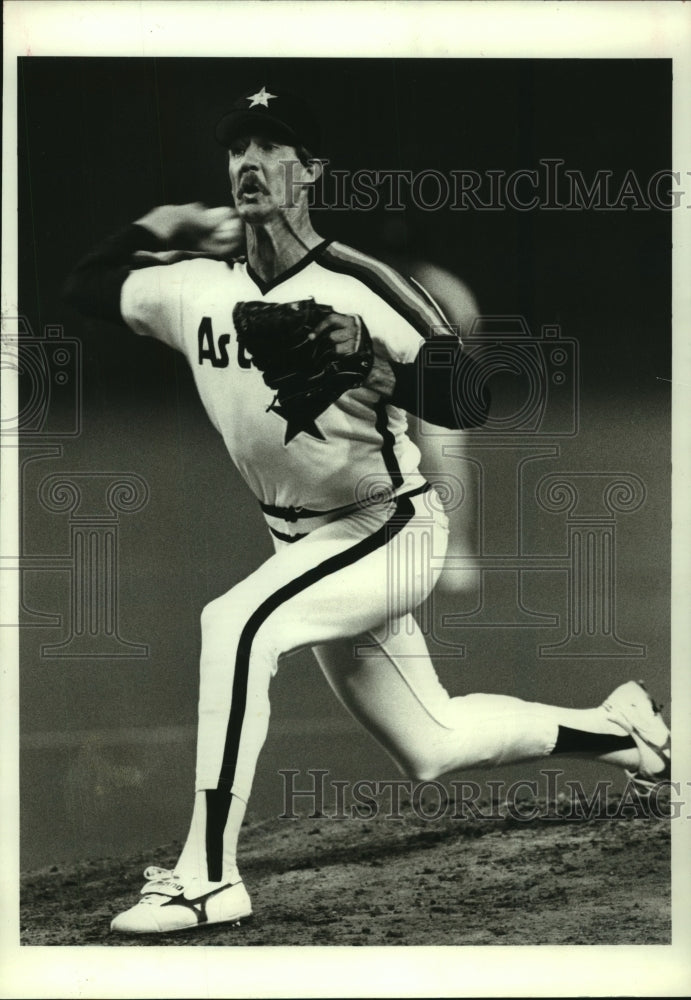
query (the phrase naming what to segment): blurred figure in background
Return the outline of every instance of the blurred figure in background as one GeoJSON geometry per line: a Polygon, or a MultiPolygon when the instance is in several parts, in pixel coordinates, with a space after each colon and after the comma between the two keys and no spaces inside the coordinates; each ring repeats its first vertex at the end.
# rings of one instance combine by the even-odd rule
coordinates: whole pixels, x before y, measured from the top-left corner
{"type": "MultiPolygon", "coordinates": [[[[409,432],[421,453],[421,467],[432,482],[439,476],[439,489],[449,521],[449,543],[444,566],[437,587],[457,595],[471,593],[478,587],[478,576],[470,559],[477,551],[478,500],[469,465],[461,453],[466,450],[466,432],[433,425],[408,413],[409,432]],[[462,489],[460,496],[453,479],[444,479],[444,475],[460,480],[462,489]],[[453,455],[447,454],[453,448],[453,455]]],[[[433,297],[451,325],[455,327],[462,339],[468,337],[480,313],[476,298],[467,284],[452,272],[412,251],[415,241],[406,212],[390,211],[376,227],[372,252],[433,297]]]]}

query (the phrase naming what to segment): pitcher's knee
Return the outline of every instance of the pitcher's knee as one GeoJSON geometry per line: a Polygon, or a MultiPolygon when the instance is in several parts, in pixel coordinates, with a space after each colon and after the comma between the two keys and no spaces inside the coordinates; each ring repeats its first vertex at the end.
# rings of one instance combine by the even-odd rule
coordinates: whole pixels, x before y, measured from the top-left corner
{"type": "Polygon", "coordinates": [[[272,673],[275,673],[279,658],[284,652],[284,644],[281,635],[271,628],[262,627],[256,634],[253,639],[251,647],[251,664],[266,663],[271,664],[272,673]]]}
{"type": "Polygon", "coordinates": [[[203,609],[200,617],[202,633],[219,628],[225,631],[231,628],[237,628],[242,629],[256,608],[256,595],[252,593],[252,588],[248,587],[243,581],[224,594],[212,600],[203,609]]]}
{"type": "Polygon", "coordinates": [[[431,752],[421,752],[414,756],[409,756],[400,762],[402,768],[406,777],[418,782],[431,781],[441,776],[444,772],[443,764],[437,755],[431,752]]]}
{"type": "Polygon", "coordinates": [[[202,632],[208,631],[223,620],[225,606],[223,597],[219,597],[206,604],[201,612],[200,621],[202,632]]]}

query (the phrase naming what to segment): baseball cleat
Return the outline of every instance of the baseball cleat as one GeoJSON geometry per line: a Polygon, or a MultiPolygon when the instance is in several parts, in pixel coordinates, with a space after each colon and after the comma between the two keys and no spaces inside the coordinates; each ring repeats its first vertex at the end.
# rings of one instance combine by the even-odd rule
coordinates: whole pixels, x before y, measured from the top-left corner
{"type": "Polygon", "coordinates": [[[176,872],[151,866],[145,870],[144,877],[147,881],[141,891],[142,898],[132,907],[115,917],[111,923],[111,930],[122,933],[135,934],[166,933],[194,928],[209,924],[236,922],[251,915],[252,910],[249,896],[242,881],[224,884],[207,891],[199,891],[215,883],[203,882],[197,878],[183,882],[176,872]]]}
{"type": "Polygon", "coordinates": [[[625,770],[626,775],[640,794],[647,795],[661,781],[669,779],[671,766],[671,734],[662,717],[660,709],[647,692],[642,682],[629,681],[615,689],[603,704],[609,720],[618,724],[634,739],[639,752],[639,765],[636,771],[625,770]]]}

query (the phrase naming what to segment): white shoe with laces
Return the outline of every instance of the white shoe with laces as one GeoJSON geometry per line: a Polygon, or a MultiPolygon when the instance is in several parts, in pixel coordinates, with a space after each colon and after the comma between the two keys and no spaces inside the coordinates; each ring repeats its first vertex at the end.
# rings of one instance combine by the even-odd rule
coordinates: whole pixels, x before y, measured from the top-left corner
{"type": "Polygon", "coordinates": [[[636,771],[626,770],[627,776],[641,795],[648,795],[659,782],[669,779],[671,767],[671,734],[662,717],[660,709],[647,692],[642,682],[630,681],[616,688],[603,704],[609,720],[621,726],[634,740],[639,752],[639,765],[636,771]]]}
{"type": "Polygon", "coordinates": [[[232,883],[215,883],[193,879],[184,880],[173,871],[152,866],[145,870],[144,877],[147,881],[141,891],[141,898],[134,906],[115,917],[111,923],[111,930],[122,933],[137,934],[165,933],[199,927],[204,925],[239,921],[251,915],[252,910],[249,896],[242,881],[232,883]]]}

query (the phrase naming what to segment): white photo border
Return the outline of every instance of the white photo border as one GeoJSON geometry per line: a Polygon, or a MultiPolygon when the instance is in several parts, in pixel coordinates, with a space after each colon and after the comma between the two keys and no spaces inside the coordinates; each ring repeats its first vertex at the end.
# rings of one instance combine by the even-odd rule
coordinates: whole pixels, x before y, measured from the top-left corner
{"type": "MultiPolygon", "coordinates": [[[[17,315],[16,120],[17,56],[276,56],[479,58],[672,58],[674,85],[674,167],[691,186],[691,8],[675,2],[610,3],[496,2],[302,2],[271,0],[260,2],[90,2],[10,0],[4,4],[3,225],[2,315],[17,315]]],[[[691,988],[689,826],[680,821],[673,828],[673,943],[669,946],[418,948],[199,948],[138,949],[18,947],[18,901],[17,763],[18,735],[17,629],[5,629],[2,638],[2,726],[0,803],[2,830],[2,900],[0,997],[63,997],[484,996],[686,996],[691,988]]],[[[685,760],[675,759],[675,774],[688,774],[689,681],[685,653],[691,644],[687,604],[691,585],[689,566],[691,338],[691,293],[690,208],[688,203],[673,214],[673,313],[674,317],[673,462],[673,722],[685,760]]],[[[2,539],[11,538],[17,524],[17,482],[10,449],[2,449],[2,539]]],[[[3,415],[17,408],[12,379],[3,377],[3,415]]],[[[17,605],[11,582],[3,582],[0,597],[10,608],[17,605]]]]}

